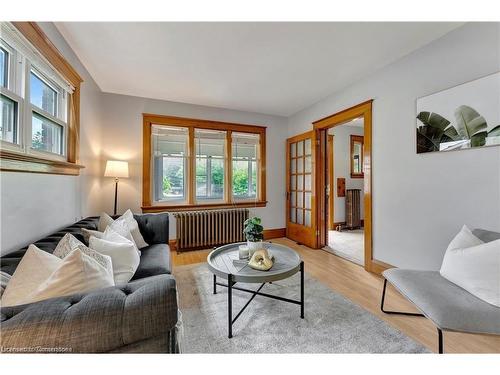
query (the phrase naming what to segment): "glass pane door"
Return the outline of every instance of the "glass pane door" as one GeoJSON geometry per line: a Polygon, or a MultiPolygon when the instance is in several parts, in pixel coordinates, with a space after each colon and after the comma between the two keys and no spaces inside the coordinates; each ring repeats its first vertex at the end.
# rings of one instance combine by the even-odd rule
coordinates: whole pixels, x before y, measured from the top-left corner
{"type": "Polygon", "coordinates": [[[290,143],[290,164],[289,183],[290,187],[289,212],[289,218],[290,222],[309,227],[312,227],[311,216],[311,212],[312,206],[311,202],[312,196],[312,161],[311,138],[290,143]]]}
{"type": "Polygon", "coordinates": [[[287,140],[287,205],[287,236],[292,239],[309,246],[314,247],[315,239],[314,201],[314,172],[313,168],[314,162],[314,132],[310,132],[291,138],[287,140]]]}

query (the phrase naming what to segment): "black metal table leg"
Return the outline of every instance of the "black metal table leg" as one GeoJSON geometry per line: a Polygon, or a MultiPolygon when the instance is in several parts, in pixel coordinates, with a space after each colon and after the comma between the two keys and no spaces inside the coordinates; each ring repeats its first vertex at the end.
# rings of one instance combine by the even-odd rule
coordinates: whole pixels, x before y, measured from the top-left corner
{"type": "Polygon", "coordinates": [[[213,278],[213,294],[217,294],[217,285],[216,276],[214,273],[213,278]]]}
{"type": "Polygon", "coordinates": [[[228,278],[228,338],[232,338],[232,293],[233,279],[233,275],[229,273],[228,278]]]}
{"type": "Polygon", "coordinates": [[[305,262],[301,261],[300,266],[300,277],[301,281],[300,288],[300,292],[301,310],[301,318],[304,319],[304,263],[305,262]]]}
{"type": "Polygon", "coordinates": [[[438,352],[439,354],[443,354],[444,353],[443,342],[443,334],[441,329],[437,328],[438,334],[438,352]]]}

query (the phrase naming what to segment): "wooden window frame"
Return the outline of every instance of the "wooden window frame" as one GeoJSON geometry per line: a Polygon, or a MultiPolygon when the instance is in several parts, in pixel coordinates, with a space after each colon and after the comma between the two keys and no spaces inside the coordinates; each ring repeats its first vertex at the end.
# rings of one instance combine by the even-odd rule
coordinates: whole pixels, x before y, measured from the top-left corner
{"type": "Polygon", "coordinates": [[[265,207],[267,203],[266,198],[266,127],[259,125],[250,125],[180,117],[143,113],[143,170],[142,185],[143,189],[142,212],[149,212],[199,210],[239,207],[265,207]],[[163,202],[155,204],[152,198],[152,149],[151,134],[153,125],[160,125],[178,127],[184,127],[189,129],[188,150],[188,164],[186,189],[187,203],[175,203],[167,204],[163,202]],[[195,194],[193,187],[195,171],[194,134],[195,129],[202,129],[226,131],[224,190],[224,202],[210,203],[196,203],[195,194]],[[259,176],[257,188],[257,199],[241,200],[234,200],[232,196],[232,132],[259,134],[259,148],[260,152],[259,165],[259,176]]]}
{"type": "Polygon", "coordinates": [[[14,151],[5,149],[0,150],[0,170],[5,171],[38,173],[68,175],[79,175],[80,169],[85,168],[77,162],[79,162],[79,140],[80,118],[80,87],[83,80],[77,72],[62,55],[48,37],[37,24],[36,22],[12,22],[11,24],[23,35],[63,78],[69,82],[74,88],[73,92],[68,98],[67,133],[66,156],[66,160],[47,159],[37,155],[33,155],[23,152],[14,151]]]}
{"type": "Polygon", "coordinates": [[[364,173],[363,169],[359,172],[355,172],[354,169],[354,144],[357,143],[361,143],[361,164],[363,163],[364,143],[364,136],[358,135],[350,135],[350,174],[351,178],[355,179],[359,178],[360,179],[364,178],[364,173]]]}

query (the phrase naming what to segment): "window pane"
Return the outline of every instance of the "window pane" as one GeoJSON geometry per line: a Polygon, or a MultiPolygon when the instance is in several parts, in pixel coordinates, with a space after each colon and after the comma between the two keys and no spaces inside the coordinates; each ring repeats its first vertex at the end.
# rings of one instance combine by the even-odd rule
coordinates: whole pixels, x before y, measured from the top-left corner
{"type": "Polygon", "coordinates": [[[304,170],[306,173],[311,172],[311,168],[312,164],[311,156],[307,156],[306,158],[305,156],[305,165],[304,170]]]}
{"type": "Polygon", "coordinates": [[[197,200],[201,200],[212,199],[219,200],[223,199],[224,193],[224,162],[225,154],[226,132],[209,130],[195,129],[196,174],[196,196],[197,200]]]}
{"type": "Polygon", "coordinates": [[[162,195],[159,200],[183,200],[185,196],[184,193],[184,180],[185,158],[177,157],[163,156],[162,161],[162,174],[161,178],[162,184],[162,195]]]}
{"type": "Polygon", "coordinates": [[[259,136],[258,134],[237,133],[233,131],[232,136],[232,183],[233,197],[237,199],[254,199],[257,197],[258,175],[259,177],[257,158],[258,158],[259,136]]]}
{"type": "Polygon", "coordinates": [[[249,161],[245,160],[235,160],[233,157],[232,170],[232,180],[233,196],[237,198],[246,198],[250,197],[249,180],[249,161]]]}
{"type": "Polygon", "coordinates": [[[305,202],[304,207],[307,209],[311,209],[311,201],[312,193],[310,192],[306,192],[305,195],[305,202]]]}
{"type": "Polygon", "coordinates": [[[297,173],[302,174],[303,172],[304,159],[302,158],[298,158],[297,161],[297,173]]]}
{"type": "Polygon", "coordinates": [[[297,195],[297,207],[301,207],[302,209],[303,205],[303,193],[301,192],[300,191],[297,195]]]}
{"type": "Polygon", "coordinates": [[[301,209],[297,209],[297,213],[296,222],[298,224],[303,225],[303,210],[301,209]]]}
{"type": "Polygon", "coordinates": [[[223,199],[224,187],[224,159],[211,159],[210,177],[211,181],[210,188],[210,194],[211,198],[219,199],[223,199]]]}
{"type": "Polygon", "coordinates": [[[310,227],[311,225],[311,211],[307,210],[305,210],[304,213],[305,220],[304,223],[305,226],[310,227]]]}
{"type": "Polygon", "coordinates": [[[38,150],[50,152],[63,155],[63,127],[56,123],[36,113],[32,113],[32,148],[38,150]]]}
{"type": "Polygon", "coordinates": [[[188,129],[166,126],[152,125],[152,148],[154,163],[153,184],[154,182],[154,195],[155,201],[164,201],[168,200],[185,201],[186,197],[186,176],[185,172],[187,167],[187,157],[188,129]]]}
{"type": "Polygon", "coordinates": [[[308,175],[304,175],[304,190],[309,191],[313,190],[312,189],[311,182],[311,176],[309,173],[308,175]]]}
{"type": "Polygon", "coordinates": [[[304,143],[303,141],[299,141],[298,143],[297,141],[297,156],[303,156],[304,143]]]}
{"type": "Polygon", "coordinates": [[[196,194],[197,198],[203,197],[205,198],[208,196],[207,191],[207,158],[196,158],[196,194]]]}
{"type": "Polygon", "coordinates": [[[1,121],[0,125],[1,129],[0,134],[0,140],[13,143],[17,143],[17,103],[5,96],[1,95],[0,98],[0,115],[1,121]]]}
{"type": "Polygon", "coordinates": [[[31,103],[36,106],[40,108],[54,116],[57,116],[57,91],[51,87],[34,73],[31,71],[30,86],[30,93],[31,103]]]}
{"type": "Polygon", "coordinates": [[[305,140],[305,144],[304,146],[305,150],[304,151],[305,155],[310,155],[311,153],[311,138],[310,140],[309,138],[305,140]]]}
{"type": "Polygon", "coordinates": [[[0,86],[5,87],[7,87],[8,83],[8,65],[9,55],[7,51],[4,48],[0,47],[0,86]]]}

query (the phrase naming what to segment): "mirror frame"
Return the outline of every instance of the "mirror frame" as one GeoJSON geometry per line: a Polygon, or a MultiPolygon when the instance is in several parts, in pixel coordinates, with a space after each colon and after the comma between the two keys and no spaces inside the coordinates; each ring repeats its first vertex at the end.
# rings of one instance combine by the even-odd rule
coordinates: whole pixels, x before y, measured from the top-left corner
{"type": "Polygon", "coordinates": [[[363,169],[364,163],[364,136],[354,135],[350,135],[350,172],[351,178],[364,178],[364,173],[363,169]],[[355,172],[354,169],[354,144],[356,143],[361,143],[361,172],[355,172]]]}

